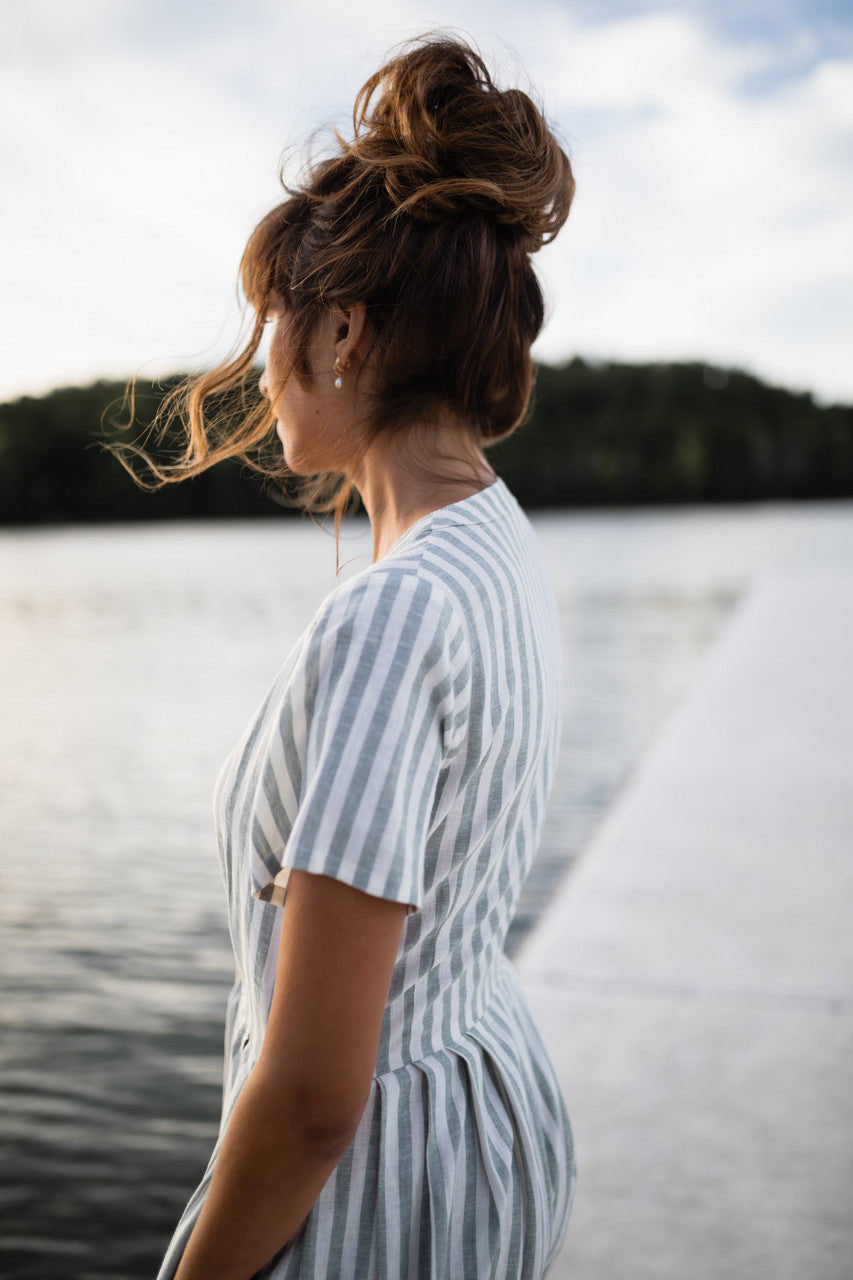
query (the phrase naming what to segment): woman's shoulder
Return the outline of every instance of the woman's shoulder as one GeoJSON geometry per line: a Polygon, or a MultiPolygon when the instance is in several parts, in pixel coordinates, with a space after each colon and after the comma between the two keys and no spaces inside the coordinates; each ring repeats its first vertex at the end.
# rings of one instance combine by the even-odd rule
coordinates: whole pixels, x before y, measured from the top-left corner
{"type": "Polygon", "coordinates": [[[445,586],[409,562],[379,563],[339,586],[324,602],[309,629],[288,688],[288,701],[299,705],[301,716],[325,721],[332,706],[336,723],[364,716],[367,705],[384,719],[411,704],[411,722],[433,715],[444,751],[455,750],[462,741],[471,698],[473,660],[471,640],[457,608],[445,586]]]}
{"type": "Polygon", "coordinates": [[[387,558],[370,566],[335,588],[319,607],[310,630],[310,642],[314,645],[341,644],[368,644],[377,650],[385,644],[395,649],[397,645],[443,647],[450,641],[462,639],[465,628],[463,614],[450,584],[424,564],[418,555],[387,558]]]}

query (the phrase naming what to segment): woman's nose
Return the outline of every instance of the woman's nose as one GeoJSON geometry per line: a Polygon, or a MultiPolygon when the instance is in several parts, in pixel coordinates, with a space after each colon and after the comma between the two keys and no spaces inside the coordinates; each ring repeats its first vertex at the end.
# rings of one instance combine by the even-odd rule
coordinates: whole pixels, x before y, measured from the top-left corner
{"type": "Polygon", "coordinates": [[[266,369],[259,380],[259,391],[264,398],[269,398],[269,391],[267,379],[266,369]]]}

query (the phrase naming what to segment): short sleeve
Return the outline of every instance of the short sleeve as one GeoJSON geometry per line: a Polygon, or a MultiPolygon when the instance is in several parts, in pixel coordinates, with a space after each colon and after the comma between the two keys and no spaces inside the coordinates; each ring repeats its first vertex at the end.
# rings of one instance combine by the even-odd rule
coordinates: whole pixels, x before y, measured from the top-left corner
{"type": "Polygon", "coordinates": [[[264,901],[283,904],[289,870],[295,868],[333,877],[373,895],[418,907],[423,903],[425,854],[441,773],[464,741],[471,662],[460,613],[444,589],[409,570],[392,568],[369,572],[338,590],[323,607],[309,633],[287,686],[259,782],[252,832],[253,892],[264,901]]]}

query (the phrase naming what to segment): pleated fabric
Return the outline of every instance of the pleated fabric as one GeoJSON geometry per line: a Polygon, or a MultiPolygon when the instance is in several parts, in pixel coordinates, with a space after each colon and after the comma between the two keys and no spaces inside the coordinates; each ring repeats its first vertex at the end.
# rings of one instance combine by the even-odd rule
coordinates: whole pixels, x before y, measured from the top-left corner
{"type": "MultiPolygon", "coordinates": [[[[275,1280],[540,1280],[557,1251],[567,1225],[575,1177],[571,1134],[559,1083],[502,946],[537,845],[558,746],[560,649],[555,609],[535,534],[502,480],[475,495],[432,513],[412,526],[385,557],[332,592],[286,662],[262,706],[223,770],[217,787],[216,819],[237,975],[227,1010],[222,1132],[259,1051],[270,1006],[277,955],[280,913],[291,867],[322,874],[409,906],[384,1018],[370,1099],[355,1137],[299,1232],[258,1276],[275,1280]]],[[[218,1143],[204,1177],[181,1219],[159,1274],[171,1280],[200,1209],[217,1157],[218,1143]]]]}

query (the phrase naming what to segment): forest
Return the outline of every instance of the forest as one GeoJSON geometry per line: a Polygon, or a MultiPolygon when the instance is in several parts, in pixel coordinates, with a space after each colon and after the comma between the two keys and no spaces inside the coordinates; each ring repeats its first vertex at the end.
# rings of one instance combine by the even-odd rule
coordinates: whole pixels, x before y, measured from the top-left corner
{"type": "MultiPolygon", "coordinates": [[[[512,437],[490,448],[490,460],[526,508],[563,508],[735,502],[853,497],[853,405],[818,406],[811,395],[769,385],[747,372],[695,363],[594,363],[577,358],[559,367],[539,365],[529,417],[512,437]]],[[[137,383],[135,415],[129,426],[124,382],[99,381],[87,386],[60,388],[40,397],[25,396],[0,406],[0,523],[10,525],[195,518],[252,517],[288,509],[244,464],[227,462],[190,481],[150,493],[137,486],[107,446],[143,439],[163,397],[181,380],[177,377],[137,383]]]]}

